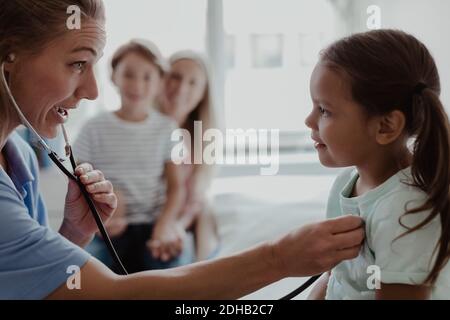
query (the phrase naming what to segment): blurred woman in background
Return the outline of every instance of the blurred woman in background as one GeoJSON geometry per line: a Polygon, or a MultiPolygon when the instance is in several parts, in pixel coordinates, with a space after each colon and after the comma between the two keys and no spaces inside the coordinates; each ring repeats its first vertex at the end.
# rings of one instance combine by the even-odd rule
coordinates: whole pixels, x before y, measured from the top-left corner
{"type": "Polygon", "coordinates": [[[185,229],[193,228],[196,240],[196,252],[198,261],[213,257],[217,253],[219,246],[219,239],[212,208],[207,198],[207,192],[213,178],[214,168],[206,163],[194,164],[194,158],[202,159],[203,134],[206,130],[217,127],[214,109],[212,80],[207,61],[203,56],[198,53],[186,50],[173,54],[169,60],[170,70],[166,76],[165,89],[161,99],[161,108],[162,112],[174,119],[181,129],[185,129],[185,133],[190,133],[185,136],[183,141],[187,141],[185,158],[182,167],[182,180],[187,192],[184,201],[180,215],[180,220],[185,229]],[[202,132],[194,132],[194,122],[201,122],[202,132]]]}

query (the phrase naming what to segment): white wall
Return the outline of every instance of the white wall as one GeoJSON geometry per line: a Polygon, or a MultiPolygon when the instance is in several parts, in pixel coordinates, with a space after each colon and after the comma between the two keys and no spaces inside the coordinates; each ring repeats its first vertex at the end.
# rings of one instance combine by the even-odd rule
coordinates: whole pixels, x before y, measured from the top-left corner
{"type": "Polygon", "coordinates": [[[378,5],[381,10],[381,18],[382,28],[389,28],[400,29],[414,35],[426,45],[435,58],[440,74],[442,91],[441,98],[447,110],[450,112],[450,1],[445,0],[351,0],[352,8],[351,31],[356,32],[367,31],[366,23],[368,15],[366,12],[368,5],[378,5]]]}

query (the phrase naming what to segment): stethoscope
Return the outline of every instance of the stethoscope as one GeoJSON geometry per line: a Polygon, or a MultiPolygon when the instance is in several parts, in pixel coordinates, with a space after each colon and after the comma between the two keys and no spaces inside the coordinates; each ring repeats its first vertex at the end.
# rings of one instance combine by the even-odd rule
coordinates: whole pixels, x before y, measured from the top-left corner
{"type": "MultiPolygon", "coordinates": [[[[12,94],[6,79],[4,71],[4,66],[5,62],[3,61],[1,65],[1,79],[11,102],[13,105],[23,125],[29,129],[32,135],[33,139],[32,143],[40,149],[45,151],[57,167],[70,179],[76,182],[82,193],[88,205],[110,254],[114,261],[120,268],[122,274],[127,275],[128,273],[117,253],[105,228],[100,216],[90,196],[85,187],[81,182],[78,177],[74,175],[76,164],[74,156],[64,125],[61,123],[61,127],[65,142],[66,157],[68,157],[72,167],[73,172],[70,172],[62,163],[66,160],[59,156],[55,151],[53,151],[28,121],[20,109],[12,94]]],[[[291,300],[312,285],[321,275],[317,275],[310,278],[298,288],[290,293],[279,299],[281,300],[291,300]]],[[[8,55],[8,62],[14,61],[14,55],[8,55]]]]}

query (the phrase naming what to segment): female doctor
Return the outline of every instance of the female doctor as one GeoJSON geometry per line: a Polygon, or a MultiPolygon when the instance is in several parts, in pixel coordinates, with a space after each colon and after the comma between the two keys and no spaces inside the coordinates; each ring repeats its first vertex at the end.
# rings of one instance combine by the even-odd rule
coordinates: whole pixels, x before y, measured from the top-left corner
{"type": "MultiPolygon", "coordinates": [[[[97,229],[96,225],[76,183],[70,181],[65,203],[64,219],[58,233],[48,227],[45,207],[39,192],[37,163],[31,150],[14,131],[21,121],[4,84],[0,83],[0,299],[137,299],[235,299],[285,277],[314,275],[329,269],[342,260],[356,257],[364,235],[359,218],[350,216],[304,226],[275,241],[262,244],[233,256],[163,271],[151,271],[122,276],[115,274],[82,249],[92,238],[97,229]],[[81,288],[71,290],[66,284],[73,266],[80,268],[81,288]]],[[[12,94],[25,117],[42,137],[55,137],[59,126],[82,99],[95,99],[98,95],[93,66],[101,56],[105,44],[104,9],[101,0],[0,0],[0,62],[12,94]],[[81,11],[81,27],[73,29],[68,27],[68,8],[75,4],[81,11]]],[[[89,164],[80,164],[75,172],[91,195],[103,220],[110,219],[116,207],[117,200],[110,182],[89,164]]]]}

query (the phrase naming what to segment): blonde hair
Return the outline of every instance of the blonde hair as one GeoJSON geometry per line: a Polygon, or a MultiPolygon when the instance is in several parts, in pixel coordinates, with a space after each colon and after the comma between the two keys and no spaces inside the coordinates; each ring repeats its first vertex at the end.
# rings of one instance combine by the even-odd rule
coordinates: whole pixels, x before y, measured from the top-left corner
{"type": "Polygon", "coordinates": [[[111,65],[112,73],[114,72],[116,67],[125,56],[130,53],[136,53],[141,55],[150,62],[158,67],[160,72],[161,76],[167,72],[168,68],[167,62],[166,62],[157,46],[152,42],[148,40],[142,39],[132,39],[127,43],[118,48],[114,54],[111,61],[111,65]]]}
{"type": "MultiPolygon", "coordinates": [[[[207,85],[203,97],[199,103],[188,116],[185,123],[180,125],[190,132],[192,139],[195,139],[194,130],[194,121],[202,121],[202,138],[205,131],[209,129],[216,128],[218,125],[215,113],[214,102],[214,90],[211,71],[207,58],[199,53],[189,50],[185,50],[174,53],[169,59],[170,66],[181,60],[191,60],[200,66],[203,70],[207,79],[207,85]]],[[[214,167],[203,163],[199,165],[194,165],[194,170],[195,192],[203,193],[209,187],[214,174],[214,167]]],[[[195,141],[193,140],[191,145],[194,145],[195,141]]],[[[199,152],[199,150],[195,150],[195,152],[199,152]]],[[[198,156],[202,158],[202,154],[198,156]]]]}
{"type": "MultiPolygon", "coordinates": [[[[49,42],[66,33],[66,22],[69,16],[67,12],[68,7],[74,5],[79,7],[82,18],[92,19],[104,22],[105,16],[104,8],[102,0],[0,0],[0,65],[7,60],[9,54],[20,52],[35,55],[42,51],[49,42]]],[[[11,121],[15,113],[11,109],[11,105],[3,83],[0,83],[0,112],[1,116],[0,125],[0,141],[4,141],[10,129],[11,121]]],[[[9,76],[6,72],[5,76],[7,81],[9,81],[9,76]]]]}

